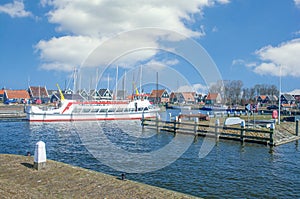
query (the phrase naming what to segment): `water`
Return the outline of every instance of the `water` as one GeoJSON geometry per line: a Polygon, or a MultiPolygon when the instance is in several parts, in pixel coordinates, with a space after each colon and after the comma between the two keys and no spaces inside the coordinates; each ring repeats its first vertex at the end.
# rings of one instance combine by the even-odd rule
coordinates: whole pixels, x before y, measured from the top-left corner
{"type": "MultiPolygon", "coordinates": [[[[300,158],[299,147],[295,142],[276,147],[271,151],[269,147],[253,144],[248,144],[241,146],[239,142],[229,141],[220,141],[205,158],[200,159],[198,154],[204,139],[200,138],[195,142],[193,142],[185,153],[178,159],[168,166],[158,170],[147,173],[128,173],[126,177],[132,180],[181,192],[201,197],[216,198],[300,198],[300,158]]],[[[120,176],[121,172],[113,169],[98,161],[86,148],[79,135],[80,133],[85,132],[89,134],[102,128],[111,142],[118,144],[123,150],[137,153],[144,152],[156,151],[171,142],[174,138],[172,134],[164,133],[155,134],[155,131],[148,131],[141,133],[140,121],[121,121],[85,123],[29,123],[25,121],[2,121],[0,123],[0,153],[25,155],[28,151],[34,153],[35,143],[40,140],[46,142],[47,158],[58,161],[118,176],[120,176]]],[[[171,155],[175,153],[174,151],[168,151],[166,155],[171,155]]]]}

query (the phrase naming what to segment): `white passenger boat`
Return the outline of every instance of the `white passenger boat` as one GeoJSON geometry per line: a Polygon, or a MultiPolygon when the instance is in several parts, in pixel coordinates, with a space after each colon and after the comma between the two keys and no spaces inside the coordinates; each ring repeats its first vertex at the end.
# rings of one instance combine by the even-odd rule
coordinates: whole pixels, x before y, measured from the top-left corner
{"type": "Polygon", "coordinates": [[[63,99],[60,103],[58,107],[41,107],[32,105],[26,107],[25,111],[27,115],[27,120],[34,122],[43,122],[66,121],[82,121],[105,120],[135,120],[145,118],[155,118],[157,113],[160,110],[154,106],[147,100],[139,99],[131,101],[122,100],[114,100],[92,101],[83,101],[69,100],[63,99]]]}

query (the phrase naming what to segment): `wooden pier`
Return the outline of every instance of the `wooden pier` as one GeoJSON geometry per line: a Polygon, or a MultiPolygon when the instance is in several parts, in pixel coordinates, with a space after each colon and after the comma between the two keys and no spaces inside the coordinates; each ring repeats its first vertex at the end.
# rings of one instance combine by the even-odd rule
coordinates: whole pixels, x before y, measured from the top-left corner
{"type": "MultiPolygon", "coordinates": [[[[271,147],[276,146],[294,141],[300,139],[298,132],[298,121],[296,121],[295,134],[282,130],[282,128],[278,131],[275,124],[271,124],[271,128],[262,128],[246,127],[245,123],[238,125],[232,126],[232,127],[220,125],[219,119],[208,121],[199,121],[199,117],[195,116],[192,121],[188,120],[182,121],[181,117],[176,117],[176,120],[165,121],[158,119],[142,119],[142,124],[141,122],[143,128],[152,128],[157,130],[157,132],[169,132],[174,133],[175,136],[178,133],[185,134],[194,135],[196,139],[198,136],[206,137],[204,136],[214,137],[218,142],[220,139],[235,140],[241,142],[242,144],[246,142],[262,144],[267,145],[271,147]]],[[[193,118],[190,114],[189,119],[193,118]]],[[[201,118],[204,119],[204,117],[201,118]]]]}

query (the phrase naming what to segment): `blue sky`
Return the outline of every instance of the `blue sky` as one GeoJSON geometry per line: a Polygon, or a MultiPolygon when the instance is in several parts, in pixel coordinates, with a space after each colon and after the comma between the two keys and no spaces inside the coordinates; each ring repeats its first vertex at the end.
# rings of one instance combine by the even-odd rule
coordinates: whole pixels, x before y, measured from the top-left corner
{"type": "MultiPolygon", "coordinates": [[[[242,80],[245,87],[251,87],[257,84],[272,84],[279,85],[279,76],[282,76],[282,88],[283,92],[289,92],[300,88],[300,23],[300,0],[198,0],[184,1],[178,0],[166,1],[104,0],[83,1],[75,0],[42,0],[38,1],[20,0],[1,0],[0,5],[0,39],[1,45],[0,66],[2,70],[2,77],[0,81],[0,86],[13,89],[25,89],[29,84],[34,86],[45,85],[49,88],[55,88],[55,84],[59,83],[63,87],[69,80],[74,67],[83,69],[84,65],[93,51],[107,41],[111,41],[109,46],[104,49],[97,55],[98,61],[93,66],[105,71],[101,78],[97,78],[103,80],[96,86],[105,88],[108,84],[113,85],[115,81],[116,69],[112,68],[104,70],[104,64],[109,63],[102,60],[113,59],[110,52],[118,52],[123,49],[152,46],[154,50],[142,50],[123,55],[111,64],[120,66],[118,75],[119,79],[126,73],[127,79],[134,79],[135,83],[139,84],[138,76],[141,70],[139,66],[143,66],[143,85],[155,82],[155,71],[159,72],[161,78],[169,79],[169,83],[165,83],[172,91],[178,87],[186,88],[185,84],[200,92],[205,88],[205,81],[197,76],[186,60],[180,56],[160,50],[161,46],[156,36],[144,32],[137,35],[132,35],[116,44],[116,36],[124,32],[147,27],[152,27],[175,31],[198,42],[206,51],[214,62],[223,80],[242,80]],[[139,46],[134,45],[139,42],[139,46]]],[[[84,81],[93,82],[88,77],[81,77],[80,82],[84,81]]],[[[168,33],[159,33],[160,38],[168,33]]]]}

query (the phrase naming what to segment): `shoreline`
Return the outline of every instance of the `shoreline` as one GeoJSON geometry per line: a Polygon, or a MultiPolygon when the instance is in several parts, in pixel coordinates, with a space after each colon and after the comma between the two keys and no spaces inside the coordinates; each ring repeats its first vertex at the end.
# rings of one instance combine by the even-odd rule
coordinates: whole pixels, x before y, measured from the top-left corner
{"type": "Polygon", "coordinates": [[[86,169],[47,159],[46,168],[38,171],[33,168],[33,157],[7,154],[0,154],[0,195],[4,198],[60,198],[197,198],[197,197],[174,191],[152,186],[129,180],[122,180],[114,176],[86,169]]]}

